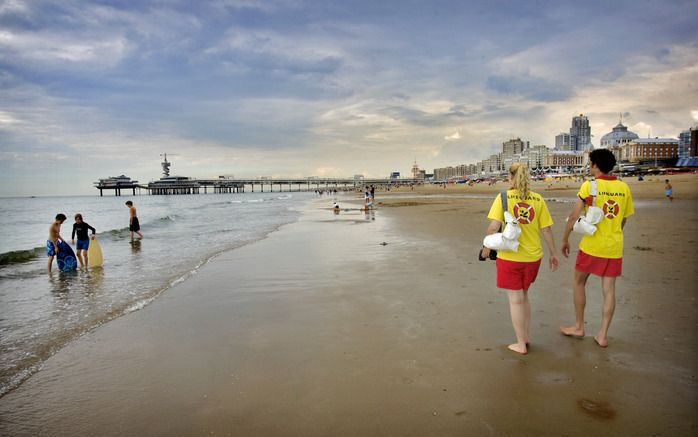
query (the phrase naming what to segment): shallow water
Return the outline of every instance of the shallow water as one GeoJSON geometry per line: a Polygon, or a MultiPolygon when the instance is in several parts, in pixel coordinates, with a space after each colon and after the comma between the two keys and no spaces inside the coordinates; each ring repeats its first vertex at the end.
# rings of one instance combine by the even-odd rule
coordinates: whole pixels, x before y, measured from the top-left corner
{"type": "Polygon", "coordinates": [[[69,341],[113,318],[141,308],[166,289],[196,272],[199,267],[216,254],[260,239],[280,226],[295,220],[299,214],[293,208],[300,202],[313,196],[309,193],[246,193],[240,194],[181,196],[93,197],[88,196],[40,198],[3,198],[5,218],[0,236],[0,396],[15,387],[40,367],[42,362],[69,341]],[[81,212],[86,222],[95,227],[105,260],[103,268],[64,273],[59,272],[54,262],[53,274],[48,275],[44,247],[49,226],[58,211],[68,216],[61,230],[62,236],[70,241],[74,213],[81,212]],[[128,210],[123,202],[130,198],[134,200],[145,239],[131,242],[128,227],[128,210]]]}

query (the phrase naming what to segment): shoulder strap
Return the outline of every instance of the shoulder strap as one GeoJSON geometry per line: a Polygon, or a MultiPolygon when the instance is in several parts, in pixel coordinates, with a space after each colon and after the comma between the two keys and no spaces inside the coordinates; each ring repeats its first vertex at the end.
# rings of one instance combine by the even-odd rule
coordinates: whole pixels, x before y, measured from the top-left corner
{"type": "Polygon", "coordinates": [[[507,190],[505,190],[501,192],[501,198],[503,213],[507,211],[508,211],[508,199],[507,190]]]}
{"type": "Polygon", "coordinates": [[[594,206],[596,201],[597,193],[597,182],[595,179],[591,179],[590,182],[590,195],[592,198],[592,205],[590,206],[594,206]]]}

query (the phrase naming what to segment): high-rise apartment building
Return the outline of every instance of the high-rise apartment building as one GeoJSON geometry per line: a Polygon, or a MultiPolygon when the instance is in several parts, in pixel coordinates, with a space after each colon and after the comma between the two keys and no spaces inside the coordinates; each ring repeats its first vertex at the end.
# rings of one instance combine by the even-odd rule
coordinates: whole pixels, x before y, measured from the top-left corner
{"type": "Polygon", "coordinates": [[[524,142],[519,138],[515,138],[507,141],[503,143],[502,154],[506,157],[510,157],[519,154],[521,154],[524,150],[528,149],[529,142],[524,142]]]}
{"type": "Polygon", "coordinates": [[[680,133],[678,137],[679,138],[678,149],[678,158],[686,158],[698,155],[695,145],[692,146],[691,139],[697,135],[696,131],[698,131],[698,126],[687,129],[680,133]]]}
{"type": "Polygon", "coordinates": [[[571,145],[570,134],[562,132],[555,136],[555,150],[560,151],[567,151],[571,150],[571,145]]]}
{"type": "Polygon", "coordinates": [[[573,117],[572,121],[572,125],[570,129],[570,150],[575,151],[583,151],[592,148],[591,141],[591,130],[588,117],[582,114],[578,116],[573,117]]]}

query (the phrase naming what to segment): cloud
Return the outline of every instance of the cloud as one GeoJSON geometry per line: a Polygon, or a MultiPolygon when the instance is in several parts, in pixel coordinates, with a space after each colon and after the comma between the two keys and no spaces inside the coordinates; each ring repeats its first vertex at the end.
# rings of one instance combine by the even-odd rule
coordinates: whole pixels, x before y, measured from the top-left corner
{"type": "Polygon", "coordinates": [[[698,110],[691,110],[691,114],[692,118],[696,121],[698,121],[698,110]]]}
{"type": "Polygon", "coordinates": [[[214,46],[207,48],[203,53],[216,57],[229,57],[237,63],[243,62],[247,68],[263,71],[276,71],[280,70],[293,74],[330,74],[337,71],[342,65],[342,51],[327,42],[319,42],[303,35],[283,35],[271,30],[255,30],[232,28],[227,31],[224,39],[214,46]]]}
{"type": "Polygon", "coordinates": [[[490,75],[487,80],[487,88],[507,96],[519,96],[529,100],[545,102],[563,101],[568,99],[574,95],[572,89],[560,83],[539,77],[534,77],[527,73],[519,75],[490,75]]]}
{"type": "Polygon", "coordinates": [[[457,131],[453,133],[444,137],[444,139],[448,141],[452,141],[456,140],[461,139],[461,135],[459,131],[457,131]]]}

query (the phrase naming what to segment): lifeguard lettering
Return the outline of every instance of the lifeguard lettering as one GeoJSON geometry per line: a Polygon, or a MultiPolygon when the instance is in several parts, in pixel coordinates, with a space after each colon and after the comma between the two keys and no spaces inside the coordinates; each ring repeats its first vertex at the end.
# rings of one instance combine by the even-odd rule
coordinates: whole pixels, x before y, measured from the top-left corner
{"type": "Polygon", "coordinates": [[[542,201],[542,198],[539,196],[531,193],[525,198],[527,199],[521,199],[523,198],[519,195],[513,194],[508,194],[507,197],[508,199],[517,200],[535,201],[538,202],[542,201]]]}

